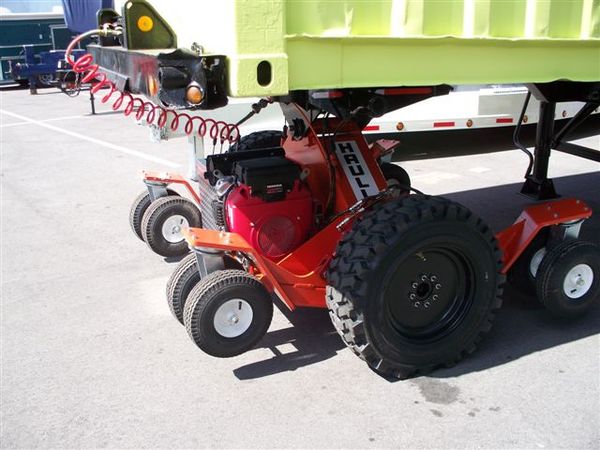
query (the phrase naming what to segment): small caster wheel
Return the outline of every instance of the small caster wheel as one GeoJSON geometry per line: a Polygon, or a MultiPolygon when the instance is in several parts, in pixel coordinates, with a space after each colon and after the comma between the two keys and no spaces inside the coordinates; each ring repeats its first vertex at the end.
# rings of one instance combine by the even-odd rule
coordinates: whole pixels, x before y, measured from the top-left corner
{"type": "Polygon", "coordinates": [[[150,204],[143,217],[141,227],[143,239],[154,252],[165,257],[184,256],[189,250],[183,235],[183,229],[189,227],[202,227],[200,212],[194,203],[183,197],[168,196],[157,199],[150,204]]]}
{"type": "MultiPolygon", "coordinates": [[[[192,253],[182,259],[168,281],[166,291],[167,301],[170,309],[175,318],[182,324],[184,324],[183,316],[185,304],[188,296],[191,291],[201,280],[201,276],[198,269],[196,255],[192,253]]],[[[224,265],[223,269],[242,269],[242,265],[233,258],[229,256],[223,256],[224,265]]]]}
{"type": "Polygon", "coordinates": [[[508,281],[515,287],[528,296],[535,297],[536,293],[536,276],[541,262],[547,252],[546,247],[549,235],[550,228],[544,228],[538,233],[512,266],[508,273],[508,281]]]}
{"type": "Polygon", "coordinates": [[[409,195],[411,186],[411,181],[409,176],[407,172],[401,167],[397,165],[390,163],[383,163],[380,167],[389,187],[392,186],[399,186],[402,194],[409,195]]]}
{"type": "MultiPolygon", "coordinates": [[[[152,202],[150,195],[147,190],[139,194],[134,201],[130,209],[129,219],[130,225],[133,231],[137,237],[141,240],[143,240],[141,229],[141,225],[143,216],[145,212],[148,208],[152,202]]],[[[167,189],[168,195],[178,196],[177,192],[167,189]]]]}
{"type": "Polygon", "coordinates": [[[200,281],[189,294],[184,308],[184,321],[188,334],[198,347],[208,354],[217,357],[231,357],[239,355],[253,348],[265,334],[272,320],[273,306],[269,293],[255,277],[241,270],[224,270],[211,273],[200,281]]]}
{"type": "Polygon", "coordinates": [[[183,325],[183,313],[186,300],[191,290],[199,283],[201,278],[197,264],[196,255],[192,253],[182,259],[168,281],[166,290],[167,300],[170,309],[175,318],[183,325]]]}
{"type": "Polygon", "coordinates": [[[600,298],[600,247],[592,243],[578,240],[564,241],[549,251],[543,259],[538,270],[536,280],[536,288],[539,301],[555,316],[569,319],[581,316],[600,298]]]}

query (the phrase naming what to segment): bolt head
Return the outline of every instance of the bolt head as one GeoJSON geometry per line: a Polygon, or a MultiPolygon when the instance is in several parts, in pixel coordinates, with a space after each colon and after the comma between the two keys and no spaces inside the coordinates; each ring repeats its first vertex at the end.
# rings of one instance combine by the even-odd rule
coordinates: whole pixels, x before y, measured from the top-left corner
{"type": "Polygon", "coordinates": [[[428,276],[426,275],[422,275],[421,278],[422,281],[426,281],[428,280],[428,276]]]}
{"type": "Polygon", "coordinates": [[[440,297],[436,294],[432,296],[432,300],[437,301],[439,298],[440,297]]]}
{"type": "Polygon", "coordinates": [[[412,292],[409,296],[409,297],[410,300],[414,300],[416,297],[417,296],[413,293],[412,292]]]}
{"type": "Polygon", "coordinates": [[[419,308],[421,305],[422,304],[418,301],[413,304],[413,305],[415,308],[419,308]]]}
{"type": "Polygon", "coordinates": [[[418,283],[414,282],[411,284],[411,288],[416,289],[418,287],[418,283]]]}
{"type": "Polygon", "coordinates": [[[424,306],[425,308],[429,308],[430,304],[430,302],[426,301],[425,303],[424,301],[424,306]]]}
{"type": "Polygon", "coordinates": [[[442,287],[443,286],[439,283],[435,285],[435,289],[438,290],[440,290],[442,287]]]}
{"type": "Polygon", "coordinates": [[[436,282],[438,280],[437,277],[438,276],[432,275],[430,278],[430,279],[432,282],[436,282]]]}

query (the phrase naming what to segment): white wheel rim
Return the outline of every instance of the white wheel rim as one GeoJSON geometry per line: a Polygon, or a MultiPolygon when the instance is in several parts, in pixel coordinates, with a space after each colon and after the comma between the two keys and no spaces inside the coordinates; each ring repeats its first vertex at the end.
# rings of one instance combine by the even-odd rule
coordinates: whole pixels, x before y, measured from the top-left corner
{"type": "Polygon", "coordinates": [[[594,274],[592,268],[586,264],[578,264],[569,271],[566,276],[563,283],[563,290],[566,296],[572,299],[578,299],[585,295],[590,289],[594,280],[594,274]]]}
{"type": "Polygon", "coordinates": [[[530,264],[530,273],[534,279],[537,275],[537,272],[542,261],[547,252],[545,247],[540,249],[535,253],[531,259],[530,264]]]}
{"type": "Polygon", "coordinates": [[[189,226],[188,220],[184,216],[180,215],[173,215],[166,219],[162,226],[162,233],[163,237],[167,242],[172,243],[178,243],[184,240],[183,229],[189,226]]]}
{"type": "Polygon", "coordinates": [[[218,308],[215,314],[213,321],[214,327],[218,334],[227,338],[234,338],[239,336],[248,330],[252,322],[253,316],[253,311],[249,303],[243,299],[235,298],[227,301],[218,308]]]}

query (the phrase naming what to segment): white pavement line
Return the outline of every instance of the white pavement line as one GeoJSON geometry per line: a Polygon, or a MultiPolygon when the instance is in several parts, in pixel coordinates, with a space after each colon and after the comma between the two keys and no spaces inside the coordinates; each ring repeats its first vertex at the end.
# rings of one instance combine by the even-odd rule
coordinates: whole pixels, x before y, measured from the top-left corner
{"type": "MultiPolygon", "coordinates": [[[[58,117],[47,119],[37,121],[43,123],[54,121],[68,120],[81,119],[88,119],[92,116],[75,115],[77,116],[68,116],[58,117]]],[[[8,128],[18,126],[26,125],[32,123],[28,121],[22,121],[20,122],[4,124],[0,124],[0,128],[8,128]]]]}
{"type": "Polygon", "coordinates": [[[180,165],[171,161],[150,155],[134,150],[97,139],[61,128],[42,122],[14,113],[1,109],[0,108],[0,113],[16,118],[20,120],[46,128],[53,131],[74,137],[101,146],[123,153],[143,159],[165,165],[173,168],[180,167],[180,165]]]}

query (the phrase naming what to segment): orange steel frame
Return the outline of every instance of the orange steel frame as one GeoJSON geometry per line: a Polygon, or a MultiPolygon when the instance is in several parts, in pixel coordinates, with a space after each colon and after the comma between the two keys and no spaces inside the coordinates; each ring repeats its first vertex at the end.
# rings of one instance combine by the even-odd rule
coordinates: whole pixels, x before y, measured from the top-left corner
{"type": "MultiPolygon", "coordinates": [[[[302,245],[278,261],[273,261],[264,257],[241,236],[237,233],[197,228],[189,228],[183,232],[190,248],[200,251],[204,248],[218,249],[232,253],[242,253],[254,263],[249,270],[259,277],[266,287],[277,294],[290,310],[300,307],[310,307],[325,308],[326,271],[333,256],[338,243],[355,219],[357,215],[347,210],[358,201],[337,159],[325,149],[324,145],[330,145],[333,138],[331,130],[336,130],[335,141],[353,141],[358,147],[380,191],[387,185],[377,161],[378,152],[370,149],[359,129],[350,124],[334,119],[326,123],[322,120],[312,124],[303,140],[295,140],[289,134],[282,144],[286,152],[286,157],[300,164],[308,173],[306,181],[317,202],[327,205],[331,189],[335,189],[334,220],[317,232],[302,245]],[[335,170],[335,187],[330,184],[329,163],[335,170]]],[[[541,229],[545,227],[586,219],[591,216],[592,210],[582,201],[572,198],[535,205],[525,209],[513,224],[497,234],[498,244],[503,253],[503,264],[502,273],[506,273],[541,229]]],[[[145,179],[152,182],[176,183],[183,184],[199,204],[200,199],[187,180],[177,174],[160,174],[146,171],[145,179]]]]}

